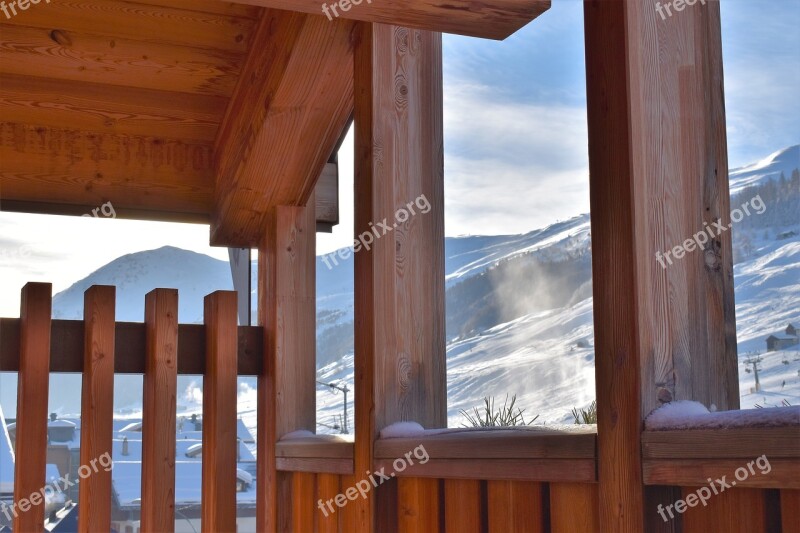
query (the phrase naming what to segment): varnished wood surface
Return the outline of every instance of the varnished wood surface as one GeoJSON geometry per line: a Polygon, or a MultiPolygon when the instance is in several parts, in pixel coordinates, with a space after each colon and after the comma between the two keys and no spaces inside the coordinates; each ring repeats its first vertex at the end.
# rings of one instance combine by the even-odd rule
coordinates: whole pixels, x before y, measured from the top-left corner
{"type": "MultiPolygon", "coordinates": [[[[504,39],[550,8],[550,0],[495,0],[480,2],[470,2],[466,0],[455,0],[445,3],[429,0],[409,0],[405,1],[387,0],[365,1],[358,5],[351,5],[351,9],[337,11],[340,17],[369,22],[399,25],[425,30],[459,34],[496,39],[504,39]]],[[[238,3],[323,15],[320,3],[315,0],[232,0],[238,3]]]]}
{"type": "MultiPolygon", "coordinates": [[[[82,321],[64,320],[53,320],[51,330],[49,371],[56,373],[79,373],[84,371],[84,326],[82,321]]],[[[115,326],[115,345],[114,370],[115,374],[141,374],[145,373],[146,327],[143,323],[118,322],[115,326]]],[[[205,326],[194,324],[179,324],[178,329],[178,375],[203,375],[206,369],[205,326]]],[[[258,376],[263,364],[263,328],[255,326],[238,326],[238,376],[258,376]]],[[[15,372],[19,371],[20,319],[0,318],[0,372],[15,372]]]]}
{"type": "MultiPolygon", "coordinates": [[[[91,465],[105,455],[112,457],[114,386],[116,288],[109,286],[93,286],[84,293],[84,318],[85,332],[80,435],[80,465],[91,465]]],[[[112,472],[103,468],[99,468],[79,484],[80,511],[78,515],[78,529],[82,533],[108,530],[111,526],[112,484],[112,472]]]]}
{"type": "MultiPolygon", "coordinates": [[[[418,214],[375,242],[370,250],[363,249],[355,254],[355,417],[356,421],[355,472],[368,471],[373,465],[373,442],[380,428],[401,420],[416,420],[426,427],[443,427],[446,423],[445,339],[444,334],[444,230],[441,35],[407,28],[362,23],[355,50],[355,235],[372,231],[372,225],[386,218],[391,225],[396,210],[424,194],[432,209],[426,214],[418,214]]],[[[357,530],[366,531],[378,526],[376,506],[381,506],[386,489],[367,500],[357,500],[357,530]]]]}
{"type": "Polygon", "coordinates": [[[220,130],[215,146],[217,164],[214,215],[211,232],[211,244],[230,246],[258,246],[269,209],[277,206],[305,206],[352,113],[352,35],[354,23],[344,20],[330,22],[323,18],[267,9],[255,32],[254,41],[220,130]]]}
{"type": "Polygon", "coordinates": [[[204,319],[206,327],[206,369],[203,380],[202,485],[202,528],[205,533],[236,533],[237,500],[236,495],[237,446],[239,446],[237,434],[237,399],[238,389],[236,368],[237,350],[238,296],[236,292],[220,291],[206,296],[204,303],[204,319]]]}
{"type": "MultiPolygon", "coordinates": [[[[315,381],[316,363],[315,326],[316,322],[315,239],[315,213],[313,207],[279,207],[270,211],[268,224],[262,230],[262,239],[259,249],[258,275],[259,323],[263,327],[266,351],[262,371],[259,377],[257,475],[257,530],[262,531],[276,531],[284,521],[278,511],[281,494],[281,480],[276,459],[276,443],[283,435],[296,430],[316,431],[316,396],[315,381]]],[[[315,206],[313,194],[308,205],[315,206]]]]}
{"type": "Polygon", "coordinates": [[[28,499],[45,485],[46,453],[49,438],[47,430],[48,418],[50,329],[52,309],[52,285],[48,283],[29,283],[22,289],[20,318],[20,360],[17,390],[16,437],[14,475],[14,500],[19,503],[24,499],[32,503],[29,509],[19,508],[18,513],[13,519],[13,531],[40,531],[44,522],[45,506],[42,500],[37,503],[28,499]]]}
{"type": "Polygon", "coordinates": [[[142,434],[142,473],[141,528],[145,531],[171,532],[175,528],[175,455],[178,324],[178,292],[173,289],[157,289],[147,294],[145,308],[145,322],[147,334],[147,356],[144,378],[142,434]]]}

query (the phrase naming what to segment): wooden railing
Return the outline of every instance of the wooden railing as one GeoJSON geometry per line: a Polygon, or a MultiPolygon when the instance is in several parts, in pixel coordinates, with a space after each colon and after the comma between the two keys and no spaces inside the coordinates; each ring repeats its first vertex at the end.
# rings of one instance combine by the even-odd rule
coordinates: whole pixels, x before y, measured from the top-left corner
{"type": "MultiPolygon", "coordinates": [[[[228,436],[236,433],[236,375],[263,376],[265,365],[263,328],[236,326],[235,293],[217,292],[205,298],[205,325],[178,325],[176,290],[157,289],[146,296],[145,323],[117,323],[114,319],[114,287],[92,287],[86,292],[84,321],[51,320],[51,286],[31,283],[23,289],[20,319],[0,319],[0,372],[19,372],[17,427],[17,464],[15,498],[39,491],[44,483],[49,372],[83,372],[81,451],[82,464],[110,450],[114,374],[144,373],[142,531],[170,531],[174,526],[175,385],[178,374],[203,375],[204,399],[202,518],[204,531],[234,531],[236,516],[235,483],[236,445],[228,436]]],[[[597,434],[595,425],[423,434],[374,440],[372,473],[381,471],[389,478],[370,489],[368,497],[375,506],[376,530],[477,532],[482,531],[582,532],[600,530],[597,434]],[[397,471],[395,461],[423,446],[429,459],[397,471]]],[[[664,526],[673,531],[797,531],[800,515],[800,427],[713,430],[649,431],[642,432],[643,479],[657,502],[683,499],[713,478],[733,477],[736,469],[763,455],[769,458],[770,473],[754,476],[673,518],[664,526]]],[[[354,443],[313,437],[274,442],[278,484],[278,530],[304,532],[313,531],[348,532],[357,529],[359,507],[349,495],[359,482],[370,479],[369,473],[354,470],[354,443]],[[324,511],[320,505],[338,499],[348,503],[324,511]]],[[[100,472],[80,484],[80,530],[106,529],[110,519],[110,477],[100,472]]],[[[43,510],[34,508],[15,519],[16,531],[41,530],[43,510]]],[[[266,456],[268,442],[259,440],[259,462],[266,456]]],[[[642,513],[657,513],[656,505],[646,502],[642,513]]],[[[259,401],[259,421],[264,421],[264,401],[259,401]]],[[[268,500],[258,497],[261,514],[268,500]]]]}
{"type": "MultiPolygon", "coordinates": [[[[115,287],[93,286],[85,292],[84,321],[51,320],[52,289],[50,284],[30,283],[23,288],[20,319],[0,319],[0,372],[18,372],[18,397],[16,423],[15,502],[38,492],[45,486],[45,462],[47,454],[48,392],[49,372],[83,373],[80,445],[81,465],[112,451],[113,374],[144,374],[143,405],[141,531],[173,531],[175,524],[176,387],[178,374],[203,375],[203,426],[202,527],[208,531],[236,531],[237,410],[237,375],[260,376],[263,366],[263,329],[237,326],[236,293],[221,291],[205,297],[205,325],[178,325],[178,291],[159,288],[146,295],[144,323],[115,323],[115,287]]],[[[80,482],[79,530],[84,531],[109,531],[111,512],[111,473],[101,470],[80,482]]],[[[13,531],[41,531],[44,520],[44,505],[36,505],[14,517],[13,531]]]]}

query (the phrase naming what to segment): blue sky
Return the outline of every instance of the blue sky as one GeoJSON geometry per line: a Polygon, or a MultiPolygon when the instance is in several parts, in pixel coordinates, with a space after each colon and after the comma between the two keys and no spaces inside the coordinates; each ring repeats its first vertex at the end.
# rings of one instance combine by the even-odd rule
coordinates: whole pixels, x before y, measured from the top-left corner
{"type": "MultiPolygon", "coordinates": [[[[551,10],[504,42],[444,36],[445,84],[445,157],[446,231],[447,235],[521,233],[589,211],[582,2],[578,0],[554,0],[551,10]]],[[[800,0],[723,0],[723,46],[727,100],[729,159],[731,168],[759,160],[775,151],[800,142],[800,30],[800,0]]],[[[0,316],[17,316],[20,287],[27,281],[51,281],[57,292],[121,255],[169,244],[226,259],[226,250],[208,248],[208,228],[203,226],[0,213],[0,316]]],[[[332,235],[318,236],[318,253],[325,253],[352,243],[352,138],[347,139],[340,155],[341,179],[341,224],[332,235]]]]}

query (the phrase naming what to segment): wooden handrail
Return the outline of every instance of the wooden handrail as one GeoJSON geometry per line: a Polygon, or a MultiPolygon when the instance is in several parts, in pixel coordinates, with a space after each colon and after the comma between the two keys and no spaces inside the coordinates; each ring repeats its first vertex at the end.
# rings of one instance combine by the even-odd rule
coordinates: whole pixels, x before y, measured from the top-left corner
{"type": "MultiPolygon", "coordinates": [[[[50,353],[50,373],[82,373],[84,368],[84,322],[76,320],[53,320],[51,328],[50,353]]],[[[145,369],[145,324],[117,322],[115,326],[115,374],[143,374],[145,369]]],[[[206,369],[205,326],[197,324],[180,324],[178,332],[178,375],[203,375],[206,369]]],[[[238,326],[238,376],[256,376],[260,374],[263,363],[263,328],[255,326],[238,326]]],[[[20,335],[20,319],[0,317],[0,372],[15,372],[19,371],[20,335]]]]}

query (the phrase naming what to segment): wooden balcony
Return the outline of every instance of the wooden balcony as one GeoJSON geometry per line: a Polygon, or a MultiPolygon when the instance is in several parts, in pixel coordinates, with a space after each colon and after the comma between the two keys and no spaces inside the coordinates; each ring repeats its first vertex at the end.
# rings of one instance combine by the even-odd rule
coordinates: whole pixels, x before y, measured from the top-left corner
{"type": "MultiPolygon", "coordinates": [[[[35,282],[24,287],[20,317],[0,320],[0,371],[18,371],[15,500],[39,491],[45,483],[48,379],[50,372],[82,372],[83,384],[81,462],[96,458],[111,447],[113,374],[144,374],[142,531],[172,531],[175,523],[175,378],[184,372],[204,375],[202,529],[217,532],[235,530],[236,506],[236,377],[258,376],[257,531],[315,531],[750,532],[797,531],[800,515],[798,428],[644,432],[647,414],[673,400],[695,400],[727,411],[739,409],[731,233],[720,234],[709,249],[662,271],[652,260],[654,254],[717,219],[727,225],[730,214],[719,2],[703,2],[660,25],[654,0],[584,0],[598,428],[548,428],[381,437],[381,430],[399,421],[415,421],[430,430],[446,426],[442,31],[502,39],[547,10],[549,0],[373,1],[328,21],[316,0],[85,0],[30,4],[24,15],[0,21],[0,188],[4,210],[77,216],[110,201],[121,217],[209,224],[212,245],[259,248],[259,327],[237,327],[235,295],[216,292],[205,299],[205,325],[179,325],[176,290],[156,289],[147,296],[144,324],[115,323],[113,287],[93,287],[86,293],[84,321],[51,320],[51,286],[35,282]],[[344,128],[355,123],[355,234],[362,234],[412,200],[424,194],[432,208],[355,255],[355,436],[353,443],[284,436],[315,429],[315,230],[338,222],[330,167],[344,128]],[[663,521],[659,511],[765,454],[773,469],[663,521]],[[397,461],[421,446],[430,458],[401,470],[397,461]]],[[[108,531],[111,507],[110,476],[91,476],[80,487],[79,531],[108,531]]],[[[36,504],[13,520],[15,531],[41,531],[45,509],[36,504]]],[[[523,202],[527,191],[509,191],[523,202]]]]}

